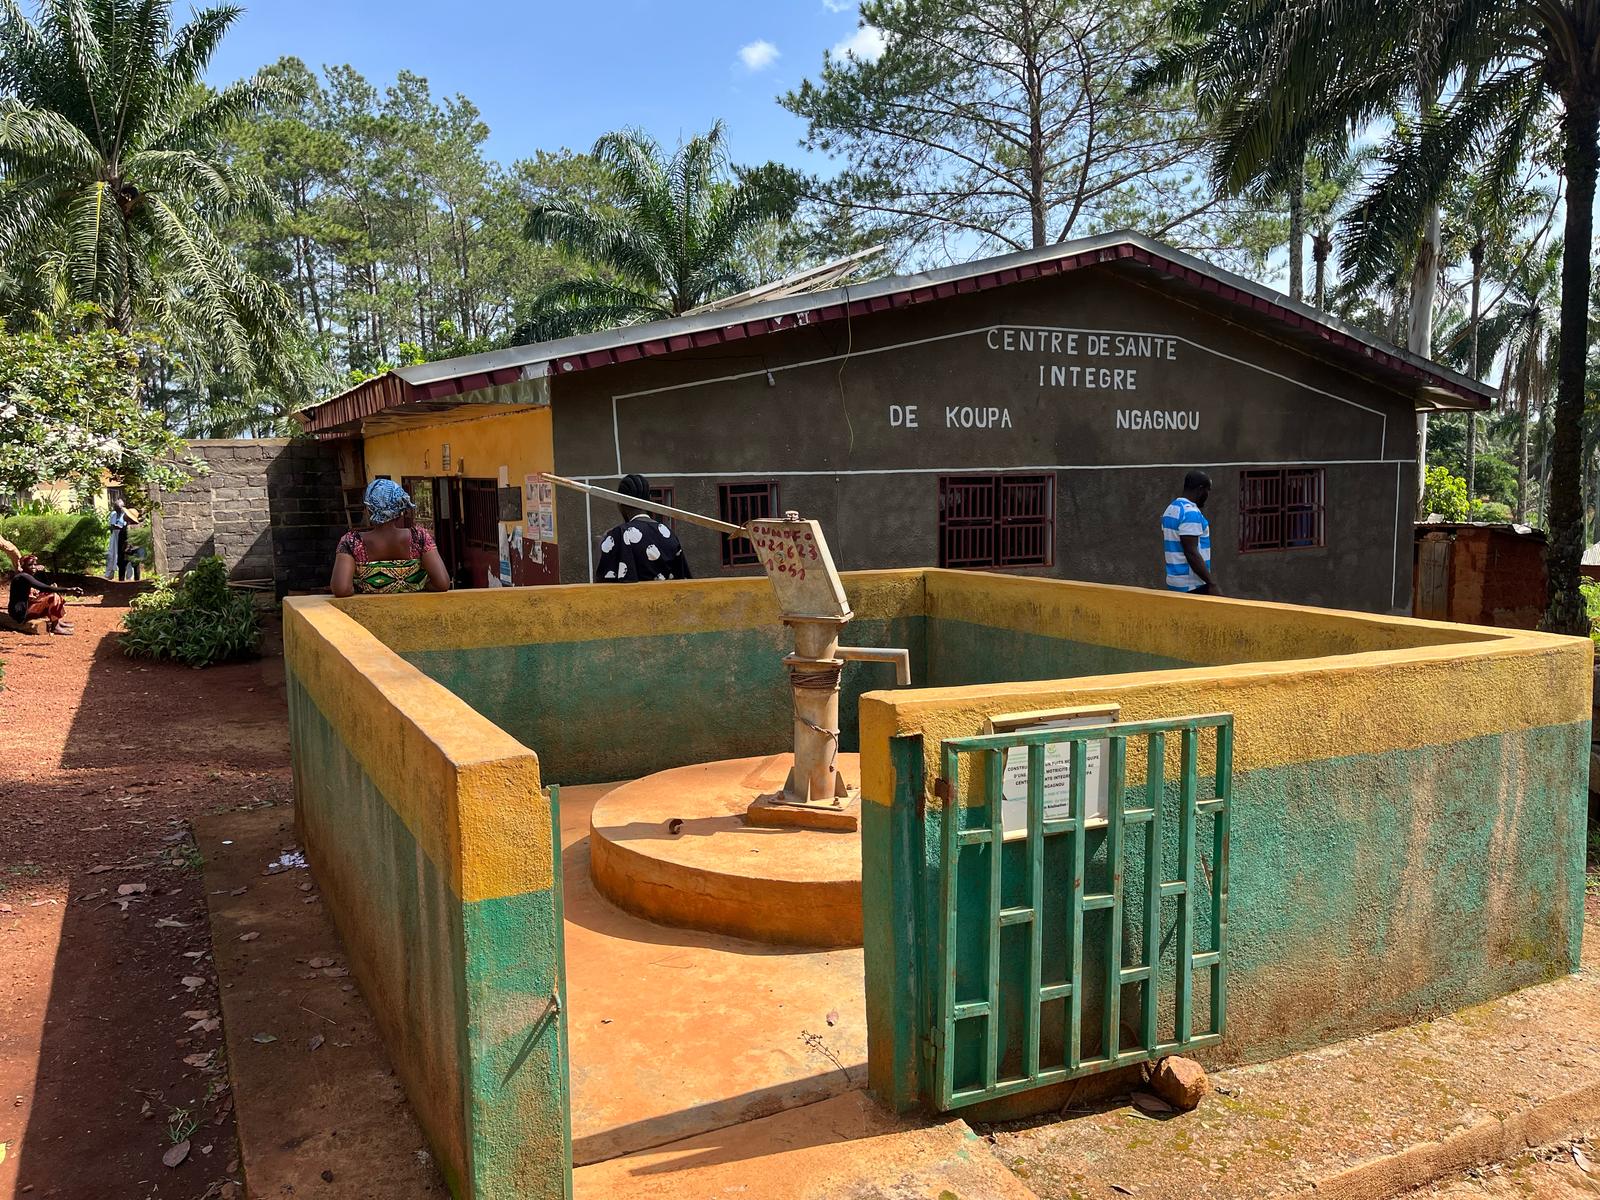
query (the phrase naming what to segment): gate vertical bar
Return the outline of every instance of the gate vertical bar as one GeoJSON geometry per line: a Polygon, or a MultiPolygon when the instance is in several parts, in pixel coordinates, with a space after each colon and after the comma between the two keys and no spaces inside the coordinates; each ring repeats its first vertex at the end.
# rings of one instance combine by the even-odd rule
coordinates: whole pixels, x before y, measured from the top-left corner
{"type": "Polygon", "coordinates": [[[1025,1058],[1023,1070],[1026,1077],[1035,1078],[1040,1070],[1040,1047],[1042,964],[1042,931],[1044,856],[1043,830],[1045,747],[1037,744],[1027,747],[1027,878],[1030,909],[1028,991],[1025,1001],[1025,1058]]]}
{"type": "Polygon", "coordinates": [[[1102,1053],[1109,1060],[1115,1060],[1119,1052],[1121,993],[1121,974],[1124,963],[1122,947],[1122,914],[1123,853],[1126,758],[1126,737],[1113,736],[1108,739],[1110,756],[1107,772],[1108,783],[1106,856],[1111,904],[1109,911],[1109,929],[1106,953],[1106,996],[1103,1008],[1102,1053]]]}
{"type": "Polygon", "coordinates": [[[987,1014],[985,1018],[985,1056],[984,1069],[985,1087],[992,1088],[997,1085],[999,1061],[1000,976],[1002,850],[1003,846],[1003,782],[1005,755],[999,751],[986,751],[983,755],[987,810],[989,818],[988,870],[987,1014]]]}
{"type": "Polygon", "coordinates": [[[1192,1025],[1193,920],[1195,881],[1195,829],[1198,763],[1198,729],[1191,724],[1182,731],[1182,770],[1180,788],[1179,874],[1184,886],[1181,893],[1178,927],[1177,967],[1178,975],[1175,1021],[1177,1041],[1189,1041],[1192,1025]]]}
{"type": "Polygon", "coordinates": [[[1158,731],[1150,734],[1146,744],[1146,804],[1152,811],[1146,827],[1146,878],[1143,959],[1147,972],[1142,991],[1141,1042],[1147,1052],[1156,1047],[1159,1030],[1159,1014],[1158,979],[1160,954],[1162,862],[1162,813],[1165,790],[1165,735],[1158,731]]]}
{"type": "Polygon", "coordinates": [[[946,785],[942,798],[939,950],[938,998],[939,1026],[937,1087],[940,1107],[949,1107],[954,1092],[955,1028],[955,981],[957,941],[956,916],[956,879],[959,850],[960,802],[960,754],[946,744],[942,756],[942,778],[946,785]]]}
{"type": "Polygon", "coordinates": [[[1226,971],[1225,956],[1221,951],[1225,944],[1227,924],[1233,743],[1233,728],[1230,722],[1217,726],[1215,779],[1217,796],[1222,802],[1215,814],[1213,832],[1213,879],[1211,948],[1218,953],[1212,976],[1210,1033],[1220,1035],[1223,1029],[1226,998],[1226,971]]]}
{"type": "Polygon", "coordinates": [[[1071,745],[1070,803],[1072,823],[1072,874],[1069,907],[1070,969],[1070,986],[1066,1057],[1069,1070],[1076,1071],[1081,1065],[1082,1030],[1083,936],[1083,906],[1085,863],[1085,825],[1087,814],[1086,775],[1086,748],[1084,742],[1074,741],[1071,745]]]}

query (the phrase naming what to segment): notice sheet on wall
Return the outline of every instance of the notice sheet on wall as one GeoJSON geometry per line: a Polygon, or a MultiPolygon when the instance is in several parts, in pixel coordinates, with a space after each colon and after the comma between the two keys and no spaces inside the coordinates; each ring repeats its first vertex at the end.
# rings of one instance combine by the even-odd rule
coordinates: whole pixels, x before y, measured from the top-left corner
{"type": "MultiPolygon", "coordinates": [[[[1116,722],[1120,709],[1115,705],[995,716],[989,723],[990,732],[1038,732],[1050,730],[1091,727],[1116,722]]],[[[1002,785],[1002,823],[1005,836],[1025,836],[1027,825],[1028,748],[1019,746],[1007,752],[1002,785]]],[[[1072,817],[1071,777],[1071,742],[1047,744],[1044,756],[1044,820],[1066,820],[1072,817]]],[[[1085,788],[1088,806],[1086,819],[1091,823],[1106,821],[1108,811],[1108,778],[1104,769],[1107,741],[1096,740],[1085,743],[1085,788]]]]}

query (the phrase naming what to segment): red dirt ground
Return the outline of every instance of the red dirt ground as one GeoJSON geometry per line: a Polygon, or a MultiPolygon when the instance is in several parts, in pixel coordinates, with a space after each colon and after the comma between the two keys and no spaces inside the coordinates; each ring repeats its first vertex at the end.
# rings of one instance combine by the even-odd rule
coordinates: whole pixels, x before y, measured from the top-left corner
{"type": "Polygon", "coordinates": [[[290,785],[280,657],[199,670],[125,659],[114,637],[131,589],[114,587],[72,605],[78,635],[65,638],[0,633],[4,676],[0,704],[0,1200],[223,1197],[239,1193],[237,1155],[221,1028],[199,1024],[219,1015],[203,885],[188,823],[197,814],[289,801],[290,785]],[[170,1168],[162,1158],[186,1139],[188,1156],[170,1168]]]}

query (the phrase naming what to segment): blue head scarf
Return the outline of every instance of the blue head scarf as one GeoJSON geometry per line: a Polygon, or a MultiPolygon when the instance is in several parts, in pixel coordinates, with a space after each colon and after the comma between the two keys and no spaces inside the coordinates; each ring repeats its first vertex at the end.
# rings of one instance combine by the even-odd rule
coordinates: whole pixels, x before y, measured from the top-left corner
{"type": "Polygon", "coordinates": [[[415,506],[410,496],[402,487],[388,479],[376,479],[367,488],[364,499],[365,506],[369,511],[372,524],[377,525],[392,521],[415,506]]]}

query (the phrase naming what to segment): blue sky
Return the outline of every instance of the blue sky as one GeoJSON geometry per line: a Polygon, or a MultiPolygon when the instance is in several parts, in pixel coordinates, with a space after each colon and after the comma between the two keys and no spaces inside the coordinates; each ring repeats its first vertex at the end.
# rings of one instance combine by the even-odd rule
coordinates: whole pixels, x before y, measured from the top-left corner
{"type": "Polygon", "coordinates": [[[225,84],[285,55],[297,55],[313,68],[349,62],[381,88],[403,68],[427,76],[436,96],[462,92],[479,107],[491,131],[487,153],[504,162],[538,149],[586,149],[606,130],[638,124],[667,144],[704,129],[719,116],[725,119],[735,162],[777,160],[822,167],[797,147],[804,124],[778,106],[774,97],[820,70],[823,51],[859,36],[853,0],[582,0],[454,0],[244,0],[246,8],[212,62],[211,81],[225,84]]]}

